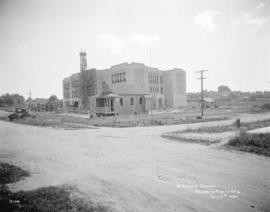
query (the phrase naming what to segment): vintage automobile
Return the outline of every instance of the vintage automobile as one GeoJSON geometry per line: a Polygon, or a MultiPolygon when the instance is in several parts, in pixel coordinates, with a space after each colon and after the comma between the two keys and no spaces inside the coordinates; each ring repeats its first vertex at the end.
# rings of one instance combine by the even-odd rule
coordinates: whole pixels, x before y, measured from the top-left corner
{"type": "Polygon", "coordinates": [[[11,121],[24,118],[27,117],[31,117],[31,114],[28,109],[20,108],[15,108],[15,111],[12,113],[8,115],[9,122],[10,121],[11,121]]]}

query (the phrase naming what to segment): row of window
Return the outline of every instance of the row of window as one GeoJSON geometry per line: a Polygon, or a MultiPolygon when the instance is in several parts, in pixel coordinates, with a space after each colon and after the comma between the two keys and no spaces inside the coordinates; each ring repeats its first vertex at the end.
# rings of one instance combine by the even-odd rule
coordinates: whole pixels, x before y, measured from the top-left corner
{"type": "Polygon", "coordinates": [[[82,90],[82,96],[89,96],[87,97],[91,96],[94,96],[95,94],[95,89],[93,87],[89,86],[85,87],[83,87],[82,90]]]}
{"type": "Polygon", "coordinates": [[[69,91],[67,92],[64,91],[64,99],[69,99],[70,97],[70,92],[69,91]]]}
{"type": "Polygon", "coordinates": [[[185,82],[186,84],[185,79],[185,74],[183,74],[177,73],[177,83],[178,81],[177,85],[177,89],[176,87],[177,91],[177,94],[180,95],[184,95],[186,91],[186,86],[185,82]]]}
{"type": "Polygon", "coordinates": [[[73,91],[72,92],[72,96],[71,94],[72,98],[78,98],[79,96],[79,91],[77,90],[73,91]]]}
{"type": "Polygon", "coordinates": [[[73,80],[71,83],[73,88],[78,87],[79,87],[79,80],[73,80]]]}
{"type": "MultiPolygon", "coordinates": [[[[134,97],[130,97],[130,105],[134,105],[134,97]]],[[[124,104],[123,97],[121,97],[120,100],[120,105],[123,106],[124,104]]],[[[139,104],[142,105],[143,101],[142,97],[140,97],[139,100],[139,104]]]]}
{"type": "Polygon", "coordinates": [[[160,89],[158,88],[160,87],[150,87],[150,93],[159,93],[160,90],[160,93],[163,94],[163,89],[161,86],[160,89]]]}
{"type": "Polygon", "coordinates": [[[160,77],[156,75],[151,75],[150,73],[149,78],[149,83],[154,84],[160,84],[158,83],[163,84],[163,76],[160,76],[160,77]]]}
{"type": "Polygon", "coordinates": [[[63,88],[64,86],[64,90],[69,90],[70,88],[70,83],[64,83],[63,88]]]}
{"type": "MultiPolygon", "coordinates": [[[[94,88],[87,88],[87,90],[85,89],[82,90],[82,95],[85,96],[93,96],[95,95],[95,91],[94,88]]],[[[71,93],[71,98],[78,98],[79,96],[79,91],[77,90],[73,91],[71,93]]],[[[68,91],[64,91],[64,99],[66,99],[70,98],[70,92],[68,91]]]]}
{"type": "Polygon", "coordinates": [[[112,74],[111,78],[112,82],[113,83],[117,83],[126,82],[126,79],[125,72],[121,73],[112,74]]]}
{"type": "Polygon", "coordinates": [[[143,85],[145,80],[144,77],[144,70],[139,69],[135,69],[135,82],[143,85]]]}

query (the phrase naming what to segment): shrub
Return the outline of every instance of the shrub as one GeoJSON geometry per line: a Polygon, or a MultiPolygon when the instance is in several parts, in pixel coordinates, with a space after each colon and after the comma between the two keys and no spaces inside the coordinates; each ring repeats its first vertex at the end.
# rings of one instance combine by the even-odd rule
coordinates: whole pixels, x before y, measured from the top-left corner
{"type": "Polygon", "coordinates": [[[29,176],[29,172],[24,170],[19,167],[5,163],[0,163],[0,184],[3,184],[15,182],[20,180],[21,178],[29,176]]]}
{"type": "Polygon", "coordinates": [[[270,133],[266,133],[250,134],[245,132],[241,132],[239,136],[237,136],[229,141],[228,144],[228,145],[236,148],[242,151],[251,152],[258,154],[262,154],[266,156],[270,156],[270,133]]]}
{"type": "Polygon", "coordinates": [[[270,103],[265,103],[260,107],[264,110],[270,110],[270,103]]]}

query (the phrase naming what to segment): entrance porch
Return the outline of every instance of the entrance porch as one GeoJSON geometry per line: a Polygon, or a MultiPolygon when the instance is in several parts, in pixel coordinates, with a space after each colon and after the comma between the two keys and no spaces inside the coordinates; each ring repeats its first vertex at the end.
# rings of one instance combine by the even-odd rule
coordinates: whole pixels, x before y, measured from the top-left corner
{"type": "Polygon", "coordinates": [[[104,116],[114,116],[119,115],[120,109],[120,105],[119,100],[120,96],[116,94],[110,93],[108,94],[103,94],[99,96],[96,97],[96,113],[99,117],[100,115],[104,116]]]}

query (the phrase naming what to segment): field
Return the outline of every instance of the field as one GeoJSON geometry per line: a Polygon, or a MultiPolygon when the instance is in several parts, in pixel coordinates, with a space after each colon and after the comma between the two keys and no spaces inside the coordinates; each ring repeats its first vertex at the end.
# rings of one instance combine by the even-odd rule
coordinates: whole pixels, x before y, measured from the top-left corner
{"type": "MultiPolygon", "coordinates": [[[[237,130],[236,123],[232,123],[232,124],[224,126],[205,127],[203,127],[195,129],[187,129],[182,131],[176,132],[175,133],[183,134],[186,133],[215,133],[228,132],[235,131],[237,130]]],[[[266,120],[257,121],[249,122],[242,122],[240,125],[241,130],[243,130],[247,131],[270,126],[270,119],[266,119],[266,120]]]]}
{"type": "MultiPolygon", "coordinates": [[[[171,125],[191,123],[203,122],[229,119],[244,114],[248,114],[264,112],[266,111],[263,107],[264,102],[244,101],[223,102],[218,108],[205,108],[204,119],[197,119],[200,114],[199,109],[191,109],[190,107],[173,110],[154,111],[151,115],[146,114],[130,115],[125,115],[113,117],[95,117],[90,119],[90,115],[72,114],[59,114],[47,112],[32,112],[37,118],[27,118],[15,121],[18,123],[36,126],[40,126],[67,129],[75,129],[97,127],[114,127],[119,128],[143,126],[148,126],[171,125]]],[[[0,119],[6,120],[5,116],[8,112],[3,111],[4,108],[0,108],[0,119]]],[[[11,111],[6,109],[4,110],[11,111]]]]}
{"type": "MultiPolygon", "coordinates": [[[[48,127],[69,129],[90,128],[94,126],[97,127],[102,127],[100,126],[123,128],[127,127],[144,126],[171,125],[187,123],[205,122],[210,121],[221,120],[225,120],[229,118],[226,116],[218,115],[208,115],[203,119],[197,119],[195,115],[192,114],[188,116],[186,116],[181,113],[164,113],[149,115],[142,114],[142,115],[121,116],[117,117],[97,117],[90,119],[87,115],[69,114],[61,114],[49,113],[35,112],[35,118],[30,118],[32,117],[17,120],[13,122],[29,125],[48,127]]],[[[7,120],[4,116],[1,120],[7,120]]]]}
{"type": "Polygon", "coordinates": [[[36,117],[22,119],[12,122],[7,121],[5,117],[9,112],[0,111],[0,156],[0,170],[1,176],[0,203],[6,211],[114,211],[257,211],[269,211],[270,207],[268,195],[270,184],[270,159],[261,155],[268,156],[269,150],[265,151],[265,144],[269,149],[269,134],[265,137],[252,135],[241,135],[235,138],[235,120],[239,118],[242,124],[242,129],[250,130],[267,129],[270,124],[270,114],[257,110],[254,114],[253,107],[246,105],[242,107],[227,106],[220,108],[207,110],[204,119],[198,119],[199,111],[186,109],[174,111],[156,111],[151,115],[141,115],[100,118],[96,117],[91,119],[86,115],[72,114],[36,113],[36,117]]]}
{"type": "MultiPolygon", "coordinates": [[[[169,140],[161,137],[165,133],[199,128],[230,125],[236,118],[226,120],[187,124],[125,128],[112,128],[102,127],[87,129],[67,130],[30,126],[0,120],[0,158],[2,163],[7,163],[20,167],[30,173],[30,176],[16,182],[7,185],[8,191],[15,196],[19,193],[26,196],[47,195],[56,192],[56,199],[62,200],[70,193],[79,199],[65,199],[66,202],[70,200],[64,207],[85,207],[85,201],[92,204],[96,207],[105,208],[105,211],[218,211],[268,211],[270,207],[269,202],[270,162],[269,158],[239,151],[225,149],[215,145],[202,145],[193,143],[169,140]],[[60,198],[57,194],[63,194],[60,198]]],[[[265,114],[242,114],[241,121],[248,122],[259,121],[270,118],[270,113],[265,114]]]]}
{"type": "MultiPolygon", "coordinates": [[[[90,128],[94,126],[99,127],[105,126],[106,127],[115,127],[120,128],[142,126],[174,125],[178,124],[191,123],[203,122],[221,120],[225,120],[243,113],[247,112],[251,110],[249,107],[245,108],[240,108],[238,107],[234,109],[223,108],[219,109],[206,109],[205,115],[203,119],[199,119],[196,117],[200,116],[200,112],[198,110],[194,110],[184,109],[172,111],[154,111],[152,115],[141,114],[139,115],[131,115],[111,117],[95,117],[91,119],[88,115],[70,114],[58,114],[46,112],[32,112],[37,116],[34,118],[27,118],[15,121],[18,123],[37,126],[51,127],[58,128],[71,129],[86,128],[90,128]]],[[[0,115],[0,119],[7,120],[5,117],[0,115]]]]}

